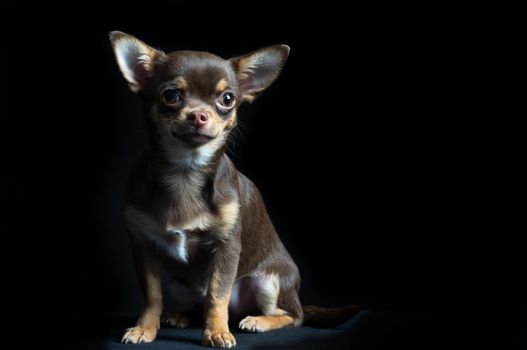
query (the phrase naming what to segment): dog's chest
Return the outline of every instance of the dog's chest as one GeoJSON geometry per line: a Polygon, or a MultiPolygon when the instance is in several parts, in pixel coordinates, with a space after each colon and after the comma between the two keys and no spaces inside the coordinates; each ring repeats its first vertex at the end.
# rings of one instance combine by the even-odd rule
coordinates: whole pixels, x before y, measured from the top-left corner
{"type": "Polygon", "coordinates": [[[133,207],[127,207],[125,210],[125,219],[132,233],[147,241],[152,248],[163,255],[181,263],[189,263],[190,258],[194,255],[195,251],[201,247],[206,246],[209,240],[208,230],[212,220],[212,215],[208,213],[204,213],[185,222],[181,222],[177,225],[169,224],[163,224],[155,219],[152,215],[141,211],[133,207]]]}
{"type": "Polygon", "coordinates": [[[168,174],[163,178],[164,187],[164,191],[161,191],[160,200],[157,204],[155,210],[161,213],[164,221],[166,222],[166,230],[206,230],[210,224],[213,218],[203,190],[206,179],[198,173],[194,172],[184,173],[168,174]]]}
{"type": "Polygon", "coordinates": [[[182,263],[188,263],[189,249],[187,241],[188,239],[188,233],[183,230],[167,230],[164,232],[158,232],[144,231],[143,235],[145,239],[149,240],[151,244],[168,256],[182,263]]]}

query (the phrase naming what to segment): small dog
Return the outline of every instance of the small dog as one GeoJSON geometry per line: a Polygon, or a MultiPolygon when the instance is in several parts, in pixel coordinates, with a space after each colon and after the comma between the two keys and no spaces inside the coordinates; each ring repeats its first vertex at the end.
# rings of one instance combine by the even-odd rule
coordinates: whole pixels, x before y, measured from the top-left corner
{"type": "Polygon", "coordinates": [[[178,311],[166,319],[169,324],[179,327],[188,326],[187,313],[197,306],[204,308],[203,345],[230,348],[237,344],[229,329],[228,318],[239,317],[239,329],[255,332],[263,332],[288,326],[298,326],[307,321],[330,324],[341,322],[359,310],[355,307],[328,309],[301,306],[298,296],[300,277],[298,269],[281,242],[272,224],[258,190],[250,180],[238,171],[225,153],[225,144],[237,121],[237,110],[242,102],[251,102],[277,78],[288,57],[289,47],[285,45],[267,47],[243,56],[226,60],[207,52],[179,51],[166,54],[125,33],[114,31],[109,34],[118,65],[131,90],[143,97],[149,134],[149,145],[130,175],[124,215],[130,233],[135,263],[144,299],[144,308],[135,327],[129,328],[122,338],[123,343],[153,342],[159,329],[162,310],[161,266],[165,267],[174,277],[178,311]]]}

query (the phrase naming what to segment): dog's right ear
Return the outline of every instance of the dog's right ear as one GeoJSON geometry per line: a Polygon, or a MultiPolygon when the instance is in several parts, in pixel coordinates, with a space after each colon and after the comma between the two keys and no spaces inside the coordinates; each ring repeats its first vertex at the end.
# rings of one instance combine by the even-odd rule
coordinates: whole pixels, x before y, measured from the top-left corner
{"type": "Polygon", "coordinates": [[[145,87],[153,76],[155,63],[164,59],[166,55],[162,52],[152,48],[133,36],[117,31],[111,31],[109,36],[117,61],[119,67],[125,79],[128,81],[130,89],[135,93],[143,91],[145,87]]]}

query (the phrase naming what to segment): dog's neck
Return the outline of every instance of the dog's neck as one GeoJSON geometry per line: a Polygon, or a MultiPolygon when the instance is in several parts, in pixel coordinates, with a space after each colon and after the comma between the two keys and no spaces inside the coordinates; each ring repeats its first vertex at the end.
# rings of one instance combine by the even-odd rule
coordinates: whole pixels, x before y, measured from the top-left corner
{"type": "Polygon", "coordinates": [[[195,157],[202,157],[195,150],[181,149],[170,152],[167,158],[167,151],[152,147],[146,149],[148,160],[148,176],[151,180],[157,194],[153,197],[157,203],[155,213],[159,220],[166,225],[174,225],[189,221],[193,218],[200,217],[199,213],[206,211],[210,208],[215,178],[220,171],[222,160],[225,156],[223,147],[216,150],[205,163],[195,157]],[[182,158],[174,158],[179,154],[182,158]]]}
{"type": "Polygon", "coordinates": [[[179,147],[175,146],[167,149],[155,144],[151,143],[147,150],[152,173],[153,177],[166,180],[174,177],[189,176],[194,177],[209,178],[214,177],[220,162],[225,152],[225,146],[222,139],[220,146],[212,145],[205,145],[198,148],[179,147]]]}

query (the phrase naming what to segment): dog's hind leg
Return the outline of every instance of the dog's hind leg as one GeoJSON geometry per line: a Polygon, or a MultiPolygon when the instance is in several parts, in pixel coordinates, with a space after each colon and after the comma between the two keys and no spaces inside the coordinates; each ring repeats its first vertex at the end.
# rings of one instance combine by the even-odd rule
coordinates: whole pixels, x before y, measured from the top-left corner
{"type": "Polygon", "coordinates": [[[296,290],[292,289],[285,290],[281,290],[279,277],[275,274],[270,274],[258,277],[258,287],[255,291],[256,302],[263,315],[259,316],[248,316],[241,321],[239,325],[239,329],[255,332],[264,332],[275,329],[291,326],[297,326],[301,324],[303,316],[301,307],[296,290]]]}
{"type": "Polygon", "coordinates": [[[163,323],[169,326],[177,328],[185,328],[189,327],[190,322],[189,319],[185,313],[179,312],[169,312],[163,318],[163,323]]]}

